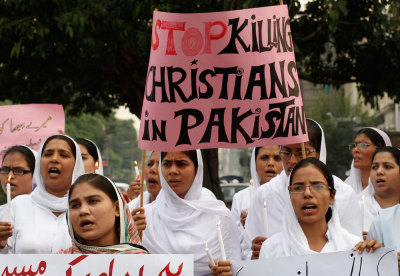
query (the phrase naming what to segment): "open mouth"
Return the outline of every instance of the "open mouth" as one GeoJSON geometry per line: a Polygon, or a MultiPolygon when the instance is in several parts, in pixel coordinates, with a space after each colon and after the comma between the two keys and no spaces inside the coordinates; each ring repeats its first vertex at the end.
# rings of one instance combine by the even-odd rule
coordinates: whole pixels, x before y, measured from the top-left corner
{"type": "Polygon", "coordinates": [[[376,182],[376,184],[384,184],[386,181],[382,179],[377,179],[376,182]]]}
{"type": "Polygon", "coordinates": [[[80,227],[84,229],[89,227],[93,225],[93,224],[95,224],[90,221],[86,220],[87,221],[82,221],[80,225],[80,227]]]}
{"type": "Polygon", "coordinates": [[[158,181],[153,178],[149,177],[147,180],[147,183],[154,184],[158,184],[158,181]]]}
{"type": "Polygon", "coordinates": [[[61,173],[59,169],[52,167],[54,168],[50,168],[49,171],[48,171],[50,175],[59,175],[61,173]]]}
{"type": "Polygon", "coordinates": [[[272,175],[276,174],[275,170],[268,170],[264,172],[267,174],[274,174],[272,175]]]}
{"type": "Polygon", "coordinates": [[[309,212],[314,210],[318,207],[316,205],[310,204],[306,204],[308,205],[304,205],[302,208],[304,211],[309,212]]]}

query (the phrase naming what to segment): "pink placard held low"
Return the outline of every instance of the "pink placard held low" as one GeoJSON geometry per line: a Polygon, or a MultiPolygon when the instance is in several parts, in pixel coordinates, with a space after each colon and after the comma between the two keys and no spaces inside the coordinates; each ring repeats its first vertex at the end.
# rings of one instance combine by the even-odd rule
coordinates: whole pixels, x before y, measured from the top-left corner
{"type": "Polygon", "coordinates": [[[233,148],[295,143],[304,142],[308,140],[301,94],[295,61],[287,5],[234,11],[194,14],[177,14],[154,11],[151,51],[146,83],[139,136],[139,147],[146,150],[167,151],[177,151],[204,148],[233,148]]]}
{"type": "Polygon", "coordinates": [[[15,145],[25,145],[37,151],[46,138],[50,136],[58,133],[58,130],[64,130],[65,126],[65,117],[62,105],[52,104],[28,104],[24,105],[16,105],[0,106],[0,159],[8,148],[15,145]]]}

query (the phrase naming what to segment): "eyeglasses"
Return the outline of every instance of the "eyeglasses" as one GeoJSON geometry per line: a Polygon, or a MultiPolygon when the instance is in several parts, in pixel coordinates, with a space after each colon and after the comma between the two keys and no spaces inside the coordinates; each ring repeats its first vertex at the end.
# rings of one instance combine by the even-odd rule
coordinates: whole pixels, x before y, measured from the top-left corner
{"type": "Polygon", "coordinates": [[[359,142],[361,143],[352,143],[348,145],[349,149],[350,150],[355,149],[353,148],[358,147],[360,149],[364,149],[368,147],[368,146],[372,146],[370,144],[363,142],[359,142]]]}
{"type": "MultiPolygon", "coordinates": [[[[280,151],[279,153],[283,159],[290,159],[293,154],[297,159],[303,158],[302,157],[303,155],[301,151],[293,152],[284,151],[280,151]]],[[[306,156],[309,156],[311,153],[316,152],[316,149],[310,149],[305,151],[306,156]]]]}
{"type": "Polygon", "coordinates": [[[7,167],[4,167],[0,168],[0,174],[9,174],[10,171],[12,171],[14,175],[22,175],[30,173],[32,173],[32,171],[30,170],[24,170],[20,168],[13,168],[7,167]]]}
{"type": "MultiPolygon", "coordinates": [[[[305,192],[307,187],[309,188],[311,192],[315,192],[319,193],[327,189],[327,186],[323,183],[317,183],[310,185],[306,185],[296,184],[289,186],[288,189],[290,193],[294,193],[298,194],[303,193],[305,192]]],[[[330,190],[329,186],[328,189],[330,190]]]]}

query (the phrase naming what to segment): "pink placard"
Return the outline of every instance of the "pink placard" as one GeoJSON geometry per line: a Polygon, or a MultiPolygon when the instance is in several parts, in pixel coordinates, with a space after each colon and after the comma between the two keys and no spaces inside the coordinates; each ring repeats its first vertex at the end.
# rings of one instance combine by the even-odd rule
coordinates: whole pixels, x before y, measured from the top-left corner
{"type": "Polygon", "coordinates": [[[139,147],[146,150],[167,151],[177,151],[204,148],[230,148],[249,147],[278,144],[290,144],[308,141],[305,119],[294,54],[294,48],[291,36],[287,5],[213,13],[189,14],[177,14],[154,11],[151,51],[144,97],[139,136],[139,147]]]}
{"type": "Polygon", "coordinates": [[[64,130],[65,126],[65,117],[63,107],[62,105],[52,104],[28,104],[24,105],[14,105],[0,106],[0,159],[9,147],[16,145],[25,145],[37,151],[46,138],[50,136],[58,133],[58,130],[64,130]]]}

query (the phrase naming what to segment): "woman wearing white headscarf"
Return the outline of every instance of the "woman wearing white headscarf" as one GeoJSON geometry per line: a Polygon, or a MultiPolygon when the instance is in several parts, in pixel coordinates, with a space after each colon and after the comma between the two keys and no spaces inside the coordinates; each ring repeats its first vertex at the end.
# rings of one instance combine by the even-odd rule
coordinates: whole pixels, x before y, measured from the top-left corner
{"type": "Polygon", "coordinates": [[[362,196],[360,202],[364,214],[363,223],[363,231],[368,232],[372,222],[381,210],[391,207],[399,203],[400,193],[400,174],[399,170],[400,162],[400,153],[399,149],[392,147],[381,147],[376,150],[372,157],[372,163],[370,175],[370,179],[368,187],[362,192],[362,196]]]}
{"type": "MultiPolygon", "coordinates": [[[[327,253],[350,250],[359,250],[360,254],[366,249],[373,252],[382,246],[374,240],[362,242],[361,237],[351,234],[341,226],[335,206],[335,192],[334,179],[328,167],[322,162],[314,158],[307,158],[298,163],[291,172],[288,189],[290,193],[285,196],[287,201],[283,215],[283,219],[282,232],[273,235],[263,243],[260,254],[260,259],[276,258],[281,257],[296,256],[321,253],[327,253]]],[[[220,272],[229,270],[230,263],[217,261],[217,266],[213,268],[213,272],[220,272]]]]}
{"type": "Polygon", "coordinates": [[[210,195],[208,191],[202,189],[203,175],[203,164],[200,150],[195,151],[162,153],[160,165],[160,176],[162,188],[155,202],[145,206],[145,212],[147,224],[146,228],[143,232],[143,245],[153,254],[194,254],[194,275],[210,275],[210,270],[208,265],[209,261],[205,249],[206,242],[214,258],[221,259],[220,251],[217,234],[217,224],[220,223],[227,259],[241,260],[237,228],[232,219],[231,214],[222,201],[218,201],[210,195]]]}
{"type": "Polygon", "coordinates": [[[246,243],[244,229],[247,213],[251,205],[252,199],[260,186],[265,184],[280,173],[283,170],[281,157],[279,151],[280,149],[278,145],[273,145],[269,146],[257,147],[253,149],[250,164],[250,169],[252,182],[249,187],[240,191],[234,195],[232,202],[231,211],[240,233],[240,239],[243,250],[242,251],[242,258],[245,259],[248,253],[246,249],[250,248],[249,244],[246,243]]]}
{"type": "MultiPolygon", "coordinates": [[[[287,201],[288,189],[288,178],[291,171],[302,159],[301,144],[285,145],[281,146],[281,153],[284,169],[280,175],[274,178],[266,185],[261,186],[255,196],[252,207],[249,212],[246,222],[246,227],[247,239],[253,242],[252,247],[256,247],[253,251],[253,259],[258,257],[258,250],[263,240],[265,240],[266,235],[263,222],[264,218],[263,211],[265,201],[268,215],[268,220],[269,236],[282,231],[282,222],[283,214],[287,201]],[[254,241],[257,237],[257,243],[254,241]]],[[[352,188],[334,175],[336,191],[337,210],[339,215],[341,225],[351,233],[361,237],[362,232],[361,221],[361,212],[357,197],[352,188]]],[[[307,119],[307,125],[309,142],[304,143],[307,157],[313,157],[318,159],[325,164],[326,160],[326,150],[324,134],[320,125],[311,119],[307,119]]]]}
{"type": "Polygon", "coordinates": [[[87,173],[94,173],[98,174],[103,175],[103,168],[102,157],[99,149],[96,144],[92,141],[88,139],[84,138],[78,138],[74,140],[78,143],[78,144],[81,151],[82,158],[84,165],[86,174],[87,173]]]}
{"type": "Polygon", "coordinates": [[[361,195],[362,191],[368,186],[371,166],[371,159],[373,154],[378,147],[392,146],[390,139],[386,133],[376,128],[368,127],[369,128],[364,128],[358,131],[354,140],[349,146],[353,156],[353,160],[351,165],[350,174],[348,178],[344,181],[348,184],[353,188],[357,195],[361,195]]]}
{"type": "MultiPolygon", "coordinates": [[[[28,147],[20,145],[16,145],[9,148],[4,154],[0,171],[1,187],[6,195],[6,192],[7,183],[10,183],[11,199],[23,194],[30,194],[36,182],[34,180],[35,159],[37,153],[28,147]]],[[[0,240],[3,238],[7,238],[10,234],[8,230],[7,230],[11,222],[9,221],[7,204],[0,205],[0,240]]],[[[1,246],[6,248],[0,249],[1,254],[7,253],[8,249],[5,246],[5,240],[1,246]]]]}
{"type": "Polygon", "coordinates": [[[71,246],[71,240],[68,233],[68,229],[66,221],[66,213],[68,206],[68,202],[67,193],[72,183],[78,177],[84,173],[84,168],[79,147],[73,139],[64,135],[55,135],[48,138],[44,143],[40,149],[36,160],[34,176],[37,182],[37,188],[29,195],[22,195],[14,199],[13,203],[12,236],[8,238],[7,244],[9,253],[54,253],[61,249],[67,248],[71,246]]]}

